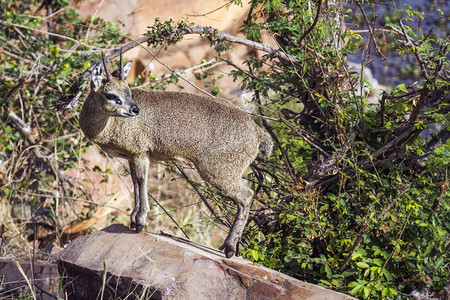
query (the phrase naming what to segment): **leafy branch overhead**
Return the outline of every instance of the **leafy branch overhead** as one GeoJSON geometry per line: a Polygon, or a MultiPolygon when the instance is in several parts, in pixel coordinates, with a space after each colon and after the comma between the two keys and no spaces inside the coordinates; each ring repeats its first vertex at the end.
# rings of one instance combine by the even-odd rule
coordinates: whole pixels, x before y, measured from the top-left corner
{"type": "MultiPolygon", "coordinates": [[[[263,44],[250,40],[233,36],[208,26],[197,25],[189,28],[190,24],[183,21],[176,24],[172,21],[167,21],[163,23],[157,20],[155,24],[151,27],[147,34],[140,38],[123,45],[122,47],[124,52],[128,51],[134,47],[141,46],[146,43],[150,46],[156,47],[161,44],[172,45],[181,41],[184,35],[197,34],[202,36],[210,41],[212,46],[221,41],[226,41],[232,43],[241,44],[270,54],[275,57],[297,64],[301,63],[294,57],[280,50],[275,49],[263,44]]],[[[111,60],[119,56],[121,50],[117,49],[105,57],[107,60],[111,60]]],[[[90,73],[93,68],[92,66],[80,75],[84,78],[90,75],[90,73]]]]}

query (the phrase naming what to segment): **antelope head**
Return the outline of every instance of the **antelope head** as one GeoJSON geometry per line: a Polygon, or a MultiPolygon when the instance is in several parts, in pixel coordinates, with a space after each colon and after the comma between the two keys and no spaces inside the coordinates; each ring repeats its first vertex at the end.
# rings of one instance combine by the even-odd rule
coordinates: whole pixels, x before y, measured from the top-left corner
{"type": "Polygon", "coordinates": [[[139,113],[139,108],[133,100],[132,97],[131,91],[125,79],[128,74],[133,62],[129,62],[123,66],[122,61],[123,51],[121,47],[120,54],[120,68],[111,74],[108,68],[106,60],[102,52],[102,64],[98,63],[92,72],[91,83],[91,93],[94,93],[97,99],[100,99],[101,105],[101,110],[106,114],[110,116],[126,117],[131,118],[136,117],[139,113]],[[104,76],[105,73],[106,79],[104,76]]]}

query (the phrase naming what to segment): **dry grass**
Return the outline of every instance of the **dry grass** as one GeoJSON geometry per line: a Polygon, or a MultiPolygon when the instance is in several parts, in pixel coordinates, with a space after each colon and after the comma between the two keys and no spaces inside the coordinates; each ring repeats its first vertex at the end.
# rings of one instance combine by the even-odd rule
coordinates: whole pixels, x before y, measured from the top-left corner
{"type": "MultiPolygon", "coordinates": [[[[78,194],[74,191],[69,199],[50,193],[31,191],[13,191],[9,196],[3,195],[0,199],[1,256],[15,258],[31,258],[36,250],[54,242],[61,246],[66,242],[75,237],[87,233],[92,230],[98,230],[114,223],[129,224],[129,215],[133,206],[133,195],[131,179],[127,174],[128,164],[123,160],[109,158],[100,153],[96,146],[89,149],[80,160],[78,166],[64,173],[66,180],[70,180],[75,186],[81,186],[84,191],[78,194]],[[48,196],[39,198],[40,202],[38,208],[29,201],[23,201],[19,195],[30,196],[41,194],[48,196]]],[[[148,217],[146,230],[156,233],[162,231],[185,237],[183,233],[174,222],[181,226],[190,239],[208,246],[216,247],[220,245],[227,232],[225,228],[221,228],[215,225],[203,203],[187,182],[178,174],[167,172],[164,165],[153,163],[150,170],[149,187],[151,210],[148,217]],[[157,205],[156,200],[170,214],[171,218],[157,205]]],[[[190,176],[199,180],[195,172],[187,170],[190,176]]],[[[44,255],[39,258],[48,259],[44,255]]],[[[29,200],[29,196],[23,198],[29,200]]]]}
{"type": "MultiPolygon", "coordinates": [[[[133,195],[131,179],[126,170],[128,166],[126,161],[106,156],[99,151],[98,147],[92,146],[79,160],[76,168],[73,168],[61,174],[76,188],[69,189],[65,195],[58,192],[61,188],[56,181],[46,190],[34,189],[32,184],[27,183],[24,188],[10,183],[11,192],[5,193],[5,189],[0,190],[0,257],[10,260],[21,259],[28,261],[54,262],[55,258],[48,254],[47,249],[54,244],[61,246],[80,235],[87,234],[94,230],[99,230],[114,223],[129,224],[129,218],[133,205],[133,195]]],[[[191,240],[216,248],[222,243],[228,231],[224,226],[219,226],[211,219],[210,214],[198,195],[180,174],[166,171],[166,165],[152,163],[150,171],[149,182],[149,201],[151,209],[148,215],[146,231],[157,233],[161,231],[183,237],[187,234],[191,240]],[[155,201],[159,203],[170,215],[165,212],[155,201]],[[181,225],[182,230],[176,224],[181,225]]],[[[12,291],[5,290],[0,277],[0,295],[12,295],[26,299],[33,299],[36,295],[32,282],[12,291]]],[[[192,179],[200,180],[196,172],[187,168],[186,171],[192,179]]]]}

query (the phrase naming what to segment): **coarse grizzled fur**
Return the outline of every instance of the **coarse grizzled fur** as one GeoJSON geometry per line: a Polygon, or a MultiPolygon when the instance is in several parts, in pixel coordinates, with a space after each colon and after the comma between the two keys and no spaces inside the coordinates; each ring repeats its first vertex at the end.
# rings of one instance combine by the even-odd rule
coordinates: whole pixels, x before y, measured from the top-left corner
{"type": "Polygon", "coordinates": [[[222,247],[227,257],[233,256],[247,221],[254,192],[244,184],[242,177],[244,171],[255,159],[259,149],[266,157],[271,154],[273,143],[269,134],[255,123],[250,116],[226,100],[181,92],[149,91],[138,89],[130,89],[124,79],[128,73],[131,63],[126,64],[123,68],[123,80],[118,79],[109,72],[104,61],[104,67],[99,65],[93,70],[91,82],[91,91],[84,104],[79,121],[84,134],[108,153],[125,158],[129,161],[134,187],[135,207],[131,215],[131,224],[138,232],[142,230],[149,208],[147,201],[147,179],[150,160],[171,160],[182,158],[192,161],[202,178],[233,199],[238,204],[238,214],[230,232],[222,247]],[[103,68],[108,78],[103,78],[103,68]]]}

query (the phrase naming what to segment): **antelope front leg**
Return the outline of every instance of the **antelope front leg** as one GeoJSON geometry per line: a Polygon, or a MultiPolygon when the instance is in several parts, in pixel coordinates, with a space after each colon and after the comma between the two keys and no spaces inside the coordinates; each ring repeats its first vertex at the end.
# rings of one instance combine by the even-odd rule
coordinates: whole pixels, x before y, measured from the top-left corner
{"type": "Polygon", "coordinates": [[[129,163],[131,176],[132,178],[134,193],[134,207],[130,217],[131,221],[130,226],[132,229],[136,228],[136,216],[139,210],[140,205],[139,196],[139,187],[136,175],[135,168],[133,165],[132,161],[130,159],[129,163]]]}
{"type": "Polygon", "coordinates": [[[130,227],[135,228],[138,233],[142,231],[149,208],[148,202],[147,189],[147,184],[149,165],[149,158],[146,156],[133,157],[135,158],[130,159],[130,170],[134,187],[135,206],[131,214],[131,223],[130,227]]]}

